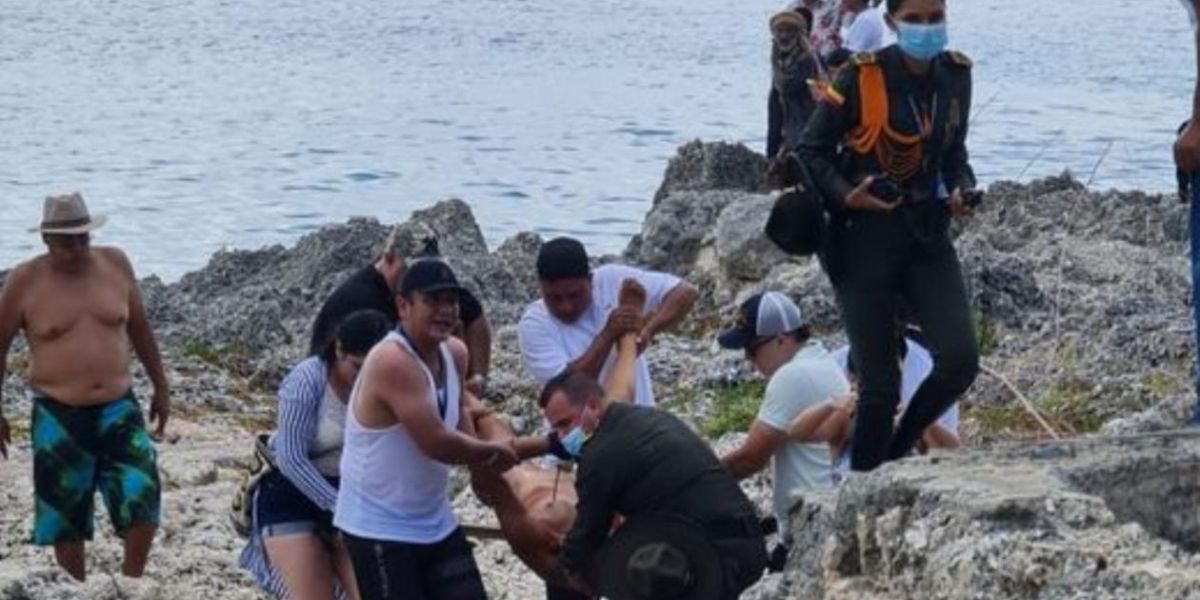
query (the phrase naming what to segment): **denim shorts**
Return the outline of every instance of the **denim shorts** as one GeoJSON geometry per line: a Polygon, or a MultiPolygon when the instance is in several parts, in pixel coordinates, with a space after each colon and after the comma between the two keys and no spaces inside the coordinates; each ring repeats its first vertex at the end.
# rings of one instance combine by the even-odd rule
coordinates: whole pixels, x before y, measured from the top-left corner
{"type": "MultiPolygon", "coordinates": [[[[258,483],[255,499],[256,522],[263,538],[284,535],[306,533],[319,534],[333,531],[332,512],[323,510],[315,504],[306,496],[283,474],[276,470],[263,477],[258,483]]],[[[336,488],[340,482],[338,477],[326,477],[327,481],[336,488]]]]}

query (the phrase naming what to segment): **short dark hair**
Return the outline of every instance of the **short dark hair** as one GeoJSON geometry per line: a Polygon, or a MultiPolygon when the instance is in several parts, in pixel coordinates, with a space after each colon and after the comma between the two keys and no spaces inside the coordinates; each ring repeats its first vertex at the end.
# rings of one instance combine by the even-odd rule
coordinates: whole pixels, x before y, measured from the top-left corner
{"type": "Polygon", "coordinates": [[[804,325],[786,334],[788,335],[799,344],[803,344],[809,341],[812,336],[811,328],[807,325],[804,325]]]}
{"type": "Polygon", "coordinates": [[[336,358],[336,350],[339,343],[344,353],[354,355],[364,355],[369,352],[372,347],[386,336],[391,327],[391,322],[387,315],[375,309],[363,309],[351,313],[340,322],[335,333],[321,353],[321,358],[327,365],[332,363],[336,358]]]}
{"type": "Polygon", "coordinates": [[[565,393],[570,403],[575,406],[583,405],[590,396],[603,396],[604,391],[596,379],[586,374],[569,370],[565,370],[549,380],[544,386],[538,401],[540,408],[544,409],[554,394],[559,391],[565,393]]]}
{"type": "Polygon", "coordinates": [[[558,237],[543,244],[539,251],[536,262],[536,267],[538,278],[544,281],[555,281],[588,277],[590,273],[588,256],[582,243],[575,239],[567,237],[558,237]]]}

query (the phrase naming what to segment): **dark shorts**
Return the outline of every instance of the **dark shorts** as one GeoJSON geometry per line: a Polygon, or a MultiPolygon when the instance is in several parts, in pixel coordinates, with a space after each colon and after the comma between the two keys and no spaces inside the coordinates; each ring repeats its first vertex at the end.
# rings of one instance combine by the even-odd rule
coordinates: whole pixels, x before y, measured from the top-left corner
{"type": "Polygon", "coordinates": [[[133,525],[139,523],[159,524],[161,502],[161,489],[156,463],[156,450],[146,429],[141,409],[130,391],[124,396],[106,404],[79,408],[67,405],[45,396],[36,396],[33,402],[32,431],[35,501],[34,543],[40,545],[91,540],[94,527],[94,493],[100,492],[117,534],[122,536],[133,525]]]}
{"type": "Polygon", "coordinates": [[[373,540],[342,533],[352,561],[362,600],[486,600],[487,596],[474,558],[472,548],[460,527],[441,541],[431,544],[419,544],[373,540]]]}
{"type": "MultiPolygon", "coordinates": [[[[288,478],[278,471],[271,471],[258,482],[254,498],[255,504],[256,524],[264,538],[276,536],[303,533],[328,533],[333,531],[332,520],[332,513],[321,509],[299,490],[288,478]]],[[[340,479],[333,477],[326,477],[327,481],[336,488],[340,479]]]]}

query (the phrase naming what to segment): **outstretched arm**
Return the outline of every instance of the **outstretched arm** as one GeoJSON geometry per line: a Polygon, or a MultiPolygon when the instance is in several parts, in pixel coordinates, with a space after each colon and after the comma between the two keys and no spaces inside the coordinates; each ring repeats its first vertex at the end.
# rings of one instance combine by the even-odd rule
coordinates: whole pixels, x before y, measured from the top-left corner
{"type": "Polygon", "coordinates": [[[25,268],[18,267],[8,274],[4,286],[0,290],[0,455],[7,459],[7,447],[11,442],[9,427],[7,422],[3,415],[3,399],[2,395],[3,383],[6,377],[7,355],[12,341],[21,325],[22,319],[19,298],[19,294],[25,274],[25,268]]]}
{"type": "Polygon", "coordinates": [[[792,441],[804,443],[835,442],[844,435],[849,427],[852,418],[854,397],[850,395],[843,395],[829,402],[807,408],[798,415],[790,424],[788,430],[788,436],[792,441]]]}
{"type": "MultiPolygon", "coordinates": [[[[515,453],[508,442],[483,442],[457,428],[452,430],[444,427],[439,416],[427,399],[430,392],[423,372],[412,355],[393,345],[372,352],[364,369],[376,378],[378,384],[371,386],[412,438],[422,453],[437,461],[447,464],[482,465],[496,466],[501,471],[516,464],[515,453]]],[[[473,426],[463,426],[461,419],[459,426],[473,432],[473,426]]],[[[464,405],[463,413],[469,412],[464,405]]]]}
{"type": "Polygon", "coordinates": [[[760,420],[756,420],[752,425],[745,440],[739,448],[721,457],[721,462],[736,479],[743,479],[765,469],[776,450],[789,441],[784,433],[774,428],[760,420]]]}
{"type": "Polygon", "coordinates": [[[669,291],[663,299],[659,310],[655,311],[641,330],[640,341],[643,347],[659,333],[672,329],[680,323],[690,311],[699,296],[698,288],[687,282],[681,282],[669,291]]]}
{"type": "MultiPolygon", "coordinates": [[[[624,333],[617,340],[617,357],[612,370],[604,384],[604,404],[615,402],[632,402],[635,395],[636,373],[636,362],[639,349],[639,336],[633,333],[624,333]]],[[[646,304],[647,294],[645,287],[634,278],[623,279],[618,296],[619,310],[640,314],[646,304]]]]}
{"type": "Polygon", "coordinates": [[[638,354],[638,339],[635,334],[629,333],[622,336],[617,343],[618,350],[617,359],[613,369],[604,385],[604,401],[605,405],[617,402],[632,402],[635,396],[636,366],[636,361],[638,354]]]}

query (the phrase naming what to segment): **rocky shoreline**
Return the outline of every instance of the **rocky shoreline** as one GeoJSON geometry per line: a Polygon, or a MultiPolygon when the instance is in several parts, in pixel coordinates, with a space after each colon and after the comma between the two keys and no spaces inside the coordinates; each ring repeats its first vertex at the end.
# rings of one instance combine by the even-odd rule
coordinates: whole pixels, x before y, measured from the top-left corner
{"type": "MultiPolygon", "coordinates": [[[[312,318],[324,297],[352,271],[371,261],[391,226],[357,218],[304,237],[293,246],[219,252],[204,268],[168,285],[151,276],[141,282],[146,304],[167,360],[177,411],[171,442],[160,449],[166,492],[165,522],[146,580],[137,583],[116,576],[119,549],[101,520],[88,583],[80,587],[58,573],[49,554],[28,545],[32,496],[20,352],[11,353],[5,412],[18,428],[14,459],[0,463],[0,598],[262,598],[234,563],[242,542],[225,523],[225,510],[250,446],[250,432],[273,426],[274,385],[304,351],[312,318]]],[[[1090,192],[1068,175],[1023,184],[995,183],[976,217],[955,229],[986,366],[1027,396],[1060,435],[1146,433],[1180,426],[1191,401],[1191,328],[1186,206],[1169,196],[1127,192],[1090,192]]],[[[1117,447],[1150,456],[1148,448],[1167,447],[1178,459],[1170,464],[1191,476],[1200,441],[1184,434],[1117,442],[1104,437],[1058,446],[1010,446],[999,442],[1046,438],[998,377],[982,376],[964,401],[966,439],[974,449],[956,455],[910,461],[857,480],[839,494],[812,498],[794,521],[798,539],[811,541],[794,556],[787,574],[766,579],[747,598],[879,598],[1070,597],[1071,574],[1053,568],[1032,572],[1044,585],[1002,583],[1006,570],[976,569],[958,580],[935,574],[939,553],[864,544],[865,535],[888,540],[935,539],[915,525],[935,518],[959,523],[960,548],[983,561],[1053,561],[1056,554],[1038,554],[1033,534],[1018,543],[970,536],[990,526],[973,501],[951,502],[927,490],[956,484],[950,474],[1000,462],[986,483],[999,490],[1040,473],[1036,447],[1086,449],[1117,462],[1117,447]],[[863,554],[857,570],[845,565],[854,553],[863,554]],[[1042,588],[1063,592],[1038,597],[1042,588]]],[[[720,352],[711,335],[744,295],[766,288],[791,293],[829,345],[841,343],[838,315],[828,283],[814,260],[785,257],[760,234],[772,199],[763,193],[764,159],[741,145],[692,143],[673,158],[641,230],[619,259],[686,276],[703,290],[703,300],[681,332],[658,339],[649,352],[660,400],[724,448],[733,444],[754,408],[755,379],[736,353],[720,352]]],[[[537,390],[520,365],[513,323],[536,292],[533,262],[541,240],[536,234],[518,233],[490,252],[466,202],[451,199],[414,214],[401,228],[413,250],[424,235],[437,235],[444,255],[483,302],[496,332],[490,401],[509,415],[518,430],[532,431],[540,422],[534,401],[537,390]]],[[[1188,597],[1197,592],[1182,570],[1193,561],[1178,534],[1150,545],[1136,545],[1163,532],[1137,529],[1154,521],[1100,500],[1090,501],[1085,520],[1115,524],[1125,537],[1097,537],[1095,543],[1137,547],[1136,559],[1163,571],[1163,597],[1188,597]]],[[[492,598],[539,598],[540,583],[497,542],[480,542],[477,551],[492,598]]],[[[1105,576],[1084,595],[1117,598],[1158,596],[1143,578],[1105,576]]],[[[465,522],[486,523],[491,519],[459,478],[455,504],[465,522]]],[[[1036,523],[1055,518],[1042,497],[1020,504],[1036,523]]],[[[765,509],[770,487],[766,476],[746,481],[746,488],[765,509]]],[[[1111,573],[1126,573],[1134,554],[1106,553],[1111,573]]],[[[1098,485],[1070,485],[1069,497],[1103,497],[1098,485]]],[[[1044,539],[1075,539],[1054,528],[1036,530],[1044,539]]],[[[1197,485],[1177,489],[1194,495],[1197,485]]]]}

